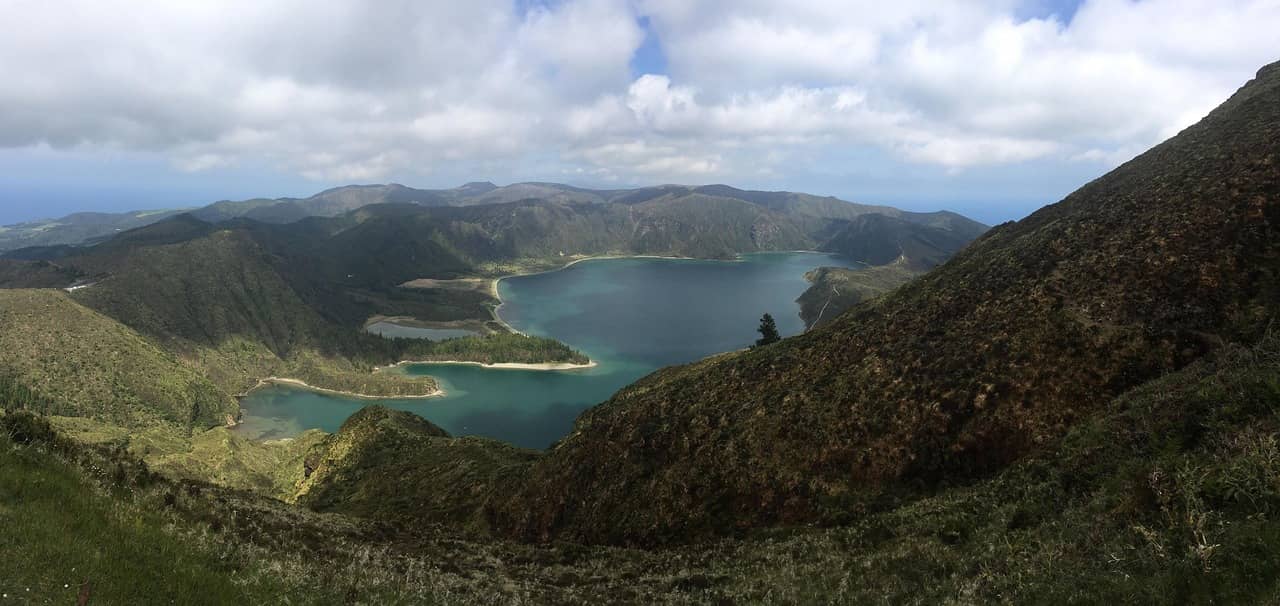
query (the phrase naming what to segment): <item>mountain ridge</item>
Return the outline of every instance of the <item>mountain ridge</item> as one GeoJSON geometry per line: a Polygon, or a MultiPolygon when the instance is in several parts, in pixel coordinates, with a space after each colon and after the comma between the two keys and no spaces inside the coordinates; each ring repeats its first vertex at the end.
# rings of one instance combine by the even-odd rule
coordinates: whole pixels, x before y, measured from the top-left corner
{"type": "Polygon", "coordinates": [[[737,528],[834,522],[908,487],[982,477],[1048,445],[1109,398],[1139,383],[1178,369],[1229,342],[1250,343],[1280,310],[1280,73],[1267,69],[1197,124],[1024,220],[995,227],[936,269],[869,305],[858,306],[823,327],[773,345],[657,371],[580,416],[571,434],[534,465],[523,494],[497,513],[510,535],[535,541],[556,538],[605,543],[656,543],[732,533],[737,528]],[[635,509],[628,495],[646,494],[646,508],[635,509]]]}
{"type": "Polygon", "coordinates": [[[538,199],[555,202],[630,203],[661,196],[701,194],[743,200],[774,209],[788,201],[826,210],[810,212],[818,216],[850,219],[859,214],[870,212],[906,217],[923,224],[934,218],[939,221],[962,219],[965,224],[954,228],[966,234],[979,232],[987,227],[947,211],[913,213],[886,206],[865,205],[837,199],[783,191],[773,192],[743,190],[724,185],[666,185],[615,190],[596,190],[555,183],[527,182],[498,186],[488,182],[473,182],[451,189],[418,189],[395,183],[339,186],[327,189],[306,198],[259,198],[237,201],[221,200],[202,207],[163,211],[134,211],[127,213],[77,213],[58,219],[0,227],[0,253],[33,246],[80,245],[96,242],[125,230],[143,226],[187,212],[203,221],[217,223],[241,217],[271,223],[291,223],[311,217],[335,217],[372,204],[413,204],[426,207],[443,206],[470,206],[538,199]],[[55,229],[61,223],[85,223],[73,231],[55,229]],[[54,225],[54,233],[46,233],[50,225],[54,225]],[[83,221],[98,216],[98,221],[83,221]]]}

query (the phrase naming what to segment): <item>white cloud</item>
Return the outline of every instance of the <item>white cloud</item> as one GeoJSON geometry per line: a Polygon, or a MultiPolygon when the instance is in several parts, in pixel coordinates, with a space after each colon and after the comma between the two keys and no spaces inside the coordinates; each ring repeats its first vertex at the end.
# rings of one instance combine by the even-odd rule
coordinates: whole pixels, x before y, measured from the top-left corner
{"type": "Polygon", "coordinates": [[[1277,54],[1278,0],[1089,0],[1068,24],[1052,18],[1019,20],[1016,2],[680,0],[567,0],[519,13],[509,0],[356,2],[133,1],[116,3],[0,1],[0,75],[0,147],[37,146],[147,150],[166,154],[183,170],[195,171],[256,161],[322,180],[376,180],[391,174],[425,174],[453,164],[495,171],[472,177],[502,179],[504,169],[531,163],[552,172],[622,180],[730,179],[744,175],[786,175],[790,161],[822,162],[824,150],[871,146],[905,161],[956,170],[1042,158],[1115,164],[1195,121],[1277,54]],[[636,19],[648,16],[667,58],[669,74],[632,75],[630,61],[646,35],[636,19]]]}

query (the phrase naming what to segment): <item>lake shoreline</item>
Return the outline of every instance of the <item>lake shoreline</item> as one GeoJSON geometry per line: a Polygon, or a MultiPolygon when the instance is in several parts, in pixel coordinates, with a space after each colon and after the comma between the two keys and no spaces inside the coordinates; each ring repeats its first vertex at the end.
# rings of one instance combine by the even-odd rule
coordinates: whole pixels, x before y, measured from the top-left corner
{"type": "MultiPolygon", "coordinates": [[[[795,296],[810,286],[803,273],[820,266],[857,266],[831,254],[773,252],[742,255],[738,262],[652,258],[613,259],[559,258],[557,265],[573,262],[572,271],[551,274],[550,264],[510,266],[501,273],[548,268],[541,275],[504,284],[502,311],[533,334],[543,334],[586,349],[586,358],[569,359],[561,356],[465,356],[459,352],[426,350],[416,355],[411,352],[378,361],[379,371],[408,376],[431,375],[448,395],[438,400],[367,400],[325,395],[285,385],[256,393],[244,401],[243,418],[252,433],[262,428],[278,430],[271,437],[295,435],[311,427],[333,432],[359,407],[376,404],[421,415],[455,435],[482,436],[533,449],[543,449],[573,431],[575,420],[586,410],[608,400],[619,391],[663,367],[719,357],[734,357],[758,335],[752,334],[763,311],[774,314],[781,334],[798,334],[805,329],[799,317],[786,311],[796,308],[795,296]],[[482,362],[549,362],[545,364],[486,364],[482,362]]],[[[357,380],[330,385],[363,391],[357,380]]]]}
{"type": "Polygon", "coordinates": [[[261,378],[255,386],[237,397],[241,399],[262,388],[273,385],[282,385],[323,394],[338,395],[364,400],[424,399],[443,397],[447,395],[445,391],[438,387],[432,393],[413,395],[371,395],[314,386],[300,380],[284,377],[272,377],[261,378]]]}
{"type": "Polygon", "coordinates": [[[737,253],[733,259],[718,259],[680,256],[658,255],[607,255],[591,256],[576,258],[561,266],[556,268],[525,273],[515,273],[501,276],[490,280],[489,294],[499,303],[490,309],[493,320],[514,334],[526,334],[518,330],[501,318],[499,309],[506,303],[502,300],[499,290],[499,283],[503,280],[510,278],[533,276],[560,271],[582,262],[598,260],[641,259],[653,259],[699,261],[741,262],[744,255],[755,254],[790,254],[794,253],[817,254],[832,254],[814,250],[789,250],[785,251],[758,251],[754,253],[737,253]]]}
{"type": "Polygon", "coordinates": [[[560,362],[536,363],[486,363],[474,361],[450,360],[405,360],[392,365],[378,368],[374,371],[382,371],[408,365],[430,365],[434,364],[447,365],[473,365],[488,369],[511,370],[563,371],[572,370],[582,370],[596,367],[600,364],[593,360],[583,364],[560,362]]]}
{"type": "Polygon", "coordinates": [[[683,257],[648,255],[602,255],[576,258],[559,267],[538,271],[508,274],[491,279],[489,283],[489,295],[499,302],[491,308],[490,312],[493,320],[512,333],[529,336],[525,333],[518,330],[500,316],[500,309],[505,303],[500,295],[499,286],[501,281],[510,278],[540,275],[566,269],[574,265],[585,261],[596,260],[639,258],[681,260],[694,260],[690,257],[683,257]]]}

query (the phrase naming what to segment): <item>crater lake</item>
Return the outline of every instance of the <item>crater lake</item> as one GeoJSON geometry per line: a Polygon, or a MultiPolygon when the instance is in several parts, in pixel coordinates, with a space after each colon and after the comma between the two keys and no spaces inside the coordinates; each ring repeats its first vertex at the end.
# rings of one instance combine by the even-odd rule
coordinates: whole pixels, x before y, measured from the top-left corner
{"type": "Polygon", "coordinates": [[[428,399],[358,399],[278,385],[256,389],[242,400],[243,418],[237,430],[252,438],[266,439],[289,437],[312,427],[335,432],[349,415],[372,402],[417,413],[453,434],[493,437],[527,448],[545,448],[568,433],[576,417],[586,409],[609,398],[616,390],[664,366],[687,363],[713,354],[745,348],[754,342],[761,314],[772,314],[783,336],[796,335],[804,329],[796,299],[808,286],[803,274],[819,266],[858,266],[855,262],[823,253],[751,253],[732,261],[643,258],[588,259],[551,272],[505,278],[497,284],[502,303],[497,312],[505,322],[524,333],[555,338],[588,355],[597,365],[591,368],[559,371],[498,369],[470,365],[418,364],[402,366],[402,372],[435,377],[447,395],[428,399]]]}

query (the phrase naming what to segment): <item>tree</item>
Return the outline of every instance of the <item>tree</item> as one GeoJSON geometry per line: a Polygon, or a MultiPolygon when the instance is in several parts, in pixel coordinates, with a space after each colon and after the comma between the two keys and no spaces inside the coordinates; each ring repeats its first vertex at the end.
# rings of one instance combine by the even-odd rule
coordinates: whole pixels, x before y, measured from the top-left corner
{"type": "Polygon", "coordinates": [[[761,334],[761,338],[756,341],[756,346],[762,346],[777,342],[781,339],[774,320],[770,314],[765,313],[760,320],[760,325],[757,331],[761,334]]]}

